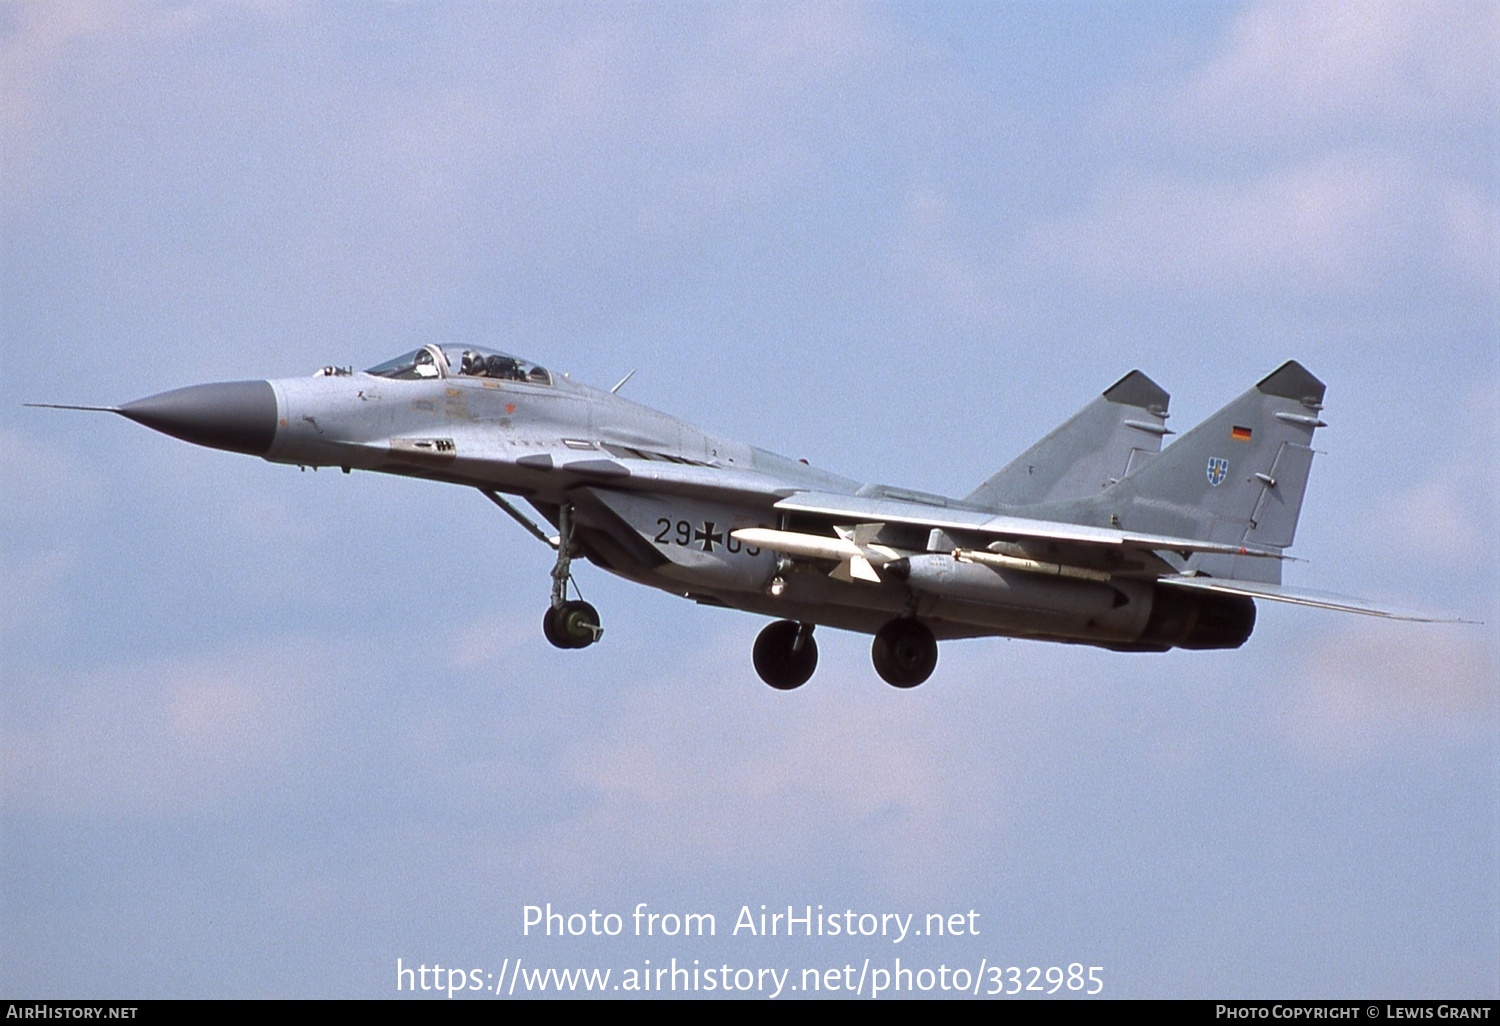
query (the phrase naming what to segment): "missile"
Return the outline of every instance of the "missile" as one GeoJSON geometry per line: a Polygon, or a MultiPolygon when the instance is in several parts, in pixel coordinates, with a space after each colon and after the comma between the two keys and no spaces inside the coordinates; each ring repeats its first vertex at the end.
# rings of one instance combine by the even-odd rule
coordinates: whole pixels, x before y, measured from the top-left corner
{"type": "Polygon", "coordinates": [[[1056,565],[975,550],[957,550],[956,554],[938,553],[916,554],[888,564],[881,569],[906,582],[912,591],[944,599],[1003,608],[1053,612],[1086,616],[1104,616],[1140,597],[1143,587],[1136,582],[1109,583],[1109,574],[1063,566],[1064,574],[1037,568],[1056,565]],[[983,558],[958,558],[960,553],[983,558]]]}
{"type": "Polygon", "coordinates": [[[879,524],[864,524],[852,529],[836,528],[840,536],[835,538],[766,528],[743,528],[732,531],[731,536],[746,544],[793,556],[836,561],[840,565],[830,574],[836,579],[847,581],[856,579],[879,584],[880,578],[875,567],[901,558],[906,554],[888,546],[869,541],[883,525],[879,524]]]}
{"type": "Polygon", "coordinates": [[[990,551],[958,548],[953,550],[953,558],[959,562],[975,563],[1000,569],[1011,569],[1031,573],[1102,582],[1110,581],[1111,576],[1108,572],[1041,561],[990,551]]]}

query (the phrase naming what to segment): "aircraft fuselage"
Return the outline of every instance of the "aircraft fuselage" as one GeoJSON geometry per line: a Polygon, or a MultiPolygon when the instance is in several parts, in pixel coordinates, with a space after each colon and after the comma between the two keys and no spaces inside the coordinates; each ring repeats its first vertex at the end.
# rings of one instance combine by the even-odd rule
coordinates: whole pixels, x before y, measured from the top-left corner
{"type": "Polygon", "coordinates": [[[937,663],[936,639],[1001,635],[1095,645],[1125,651],[1236,648],[1254,629],[1256,598],[1377,615],[1395,615],[1357,600],[1282,588],[1279,561],[1292,539],[1312,457],[1324,385],[1290,361],[1164,451],[1167,394],[1138,370],[1129,374],[963,500],[854,481],[722,436],[503,353],[469,347],[429,345],[362,373],[329,367],[310,377],[197,385],[106,409],[183,440],[288,464],[394,474],[475,487],[556,550],[551,603],[542,621],[546,635],[558,648],[586,648],[602,635],[597,610],[570,595],[572,559],[581,556],[622,577],[688,598],[774,617],[755,645],[755,668],[768,683],[785,690],[804,683],[816,664],[815,625],[874,633],[873,659],[881,677],[902,688],[923,682],[937,663]],[[523,497],[557,531],[551,537],[501,495],[523,497]]]}

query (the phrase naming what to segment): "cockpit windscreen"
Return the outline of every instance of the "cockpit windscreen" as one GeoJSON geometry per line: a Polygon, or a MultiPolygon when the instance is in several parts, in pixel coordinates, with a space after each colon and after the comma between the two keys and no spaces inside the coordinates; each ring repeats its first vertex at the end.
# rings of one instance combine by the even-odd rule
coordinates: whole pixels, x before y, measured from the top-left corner
{"type": "Polygon", "coordinates": [[[366,373],[387,378],[404,379],[446,378],[453,376],[473,377],[526,382],[533,384],[552,385],[551,375],[545,368],[507,354],[481,347],[448,344],[440,345],[432,344],[368,369],[366,373]]]}

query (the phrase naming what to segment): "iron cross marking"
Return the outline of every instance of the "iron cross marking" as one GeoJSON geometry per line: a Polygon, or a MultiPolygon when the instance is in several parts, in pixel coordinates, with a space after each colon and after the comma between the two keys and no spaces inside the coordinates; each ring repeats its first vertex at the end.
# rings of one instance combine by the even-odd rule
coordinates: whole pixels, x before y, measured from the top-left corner
{"type": "Polygon", "coordinates": [[[715,544],[724,545],[723,533],[714,531],[715,524],[711,521],[705,521],[703,528],[694,531],[694,540],[702,543],[702,552],[713,552],[715,544]]]}

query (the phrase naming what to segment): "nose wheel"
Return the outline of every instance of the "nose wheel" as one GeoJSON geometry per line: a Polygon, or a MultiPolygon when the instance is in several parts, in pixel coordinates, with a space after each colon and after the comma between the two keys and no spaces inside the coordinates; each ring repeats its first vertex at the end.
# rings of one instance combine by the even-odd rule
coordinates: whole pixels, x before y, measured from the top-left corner
{"type": "Polygon", "coordinates": [[[571,600],[547,609],[543,619],[543,630],[548,641],[559,649],[573,649],[586,647],[596,642],[602,634],[602,629],[599,625],[600,616],[592,605],[582,600],[571,600]]]}

